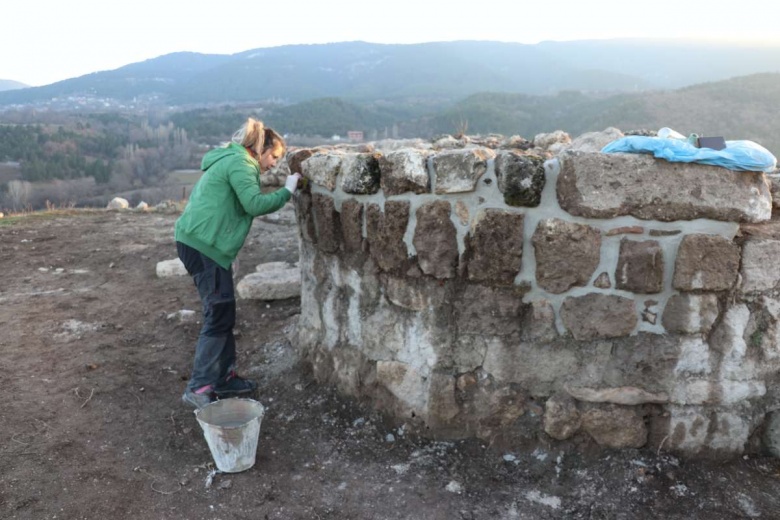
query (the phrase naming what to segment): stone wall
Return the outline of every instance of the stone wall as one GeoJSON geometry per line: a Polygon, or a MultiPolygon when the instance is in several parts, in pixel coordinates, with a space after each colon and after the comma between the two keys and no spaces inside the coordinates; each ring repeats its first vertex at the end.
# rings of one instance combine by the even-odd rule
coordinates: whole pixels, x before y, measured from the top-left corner
{"type": "Polygon", "coordinates": [[[302,302],[299,342],[319,381],[336,385],[345,393],[366,398],[400,422],[416,425],[441,438],[474,436],[489,439],[518,427],[558,441],[590,439],[609,448],[648,447],[685,453],[729,455],[764,448],[775,451],[775,409],[780,407],[780,274],[780,235],[771,221],[770,183],[764,174],[693,164],[671,163],[644,155],[595,153],[619,132],[612,129],[572,141],[555,134],[533,140],[491,138],[478,142],[448,137],[435,142],[399,143],[395,149],[299,150],[288,154],[288,165],[312,181],[295,200],[301,236],[302,302]]]}

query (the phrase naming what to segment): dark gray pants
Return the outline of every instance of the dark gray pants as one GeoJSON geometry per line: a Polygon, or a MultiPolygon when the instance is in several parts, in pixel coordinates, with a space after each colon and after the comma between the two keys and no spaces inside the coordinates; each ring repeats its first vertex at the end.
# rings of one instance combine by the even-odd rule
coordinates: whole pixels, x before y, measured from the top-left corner
{"type": "Polygon", "coordinates": [[[195,355],[191,376],[186,388],[193,391],[210,384],[216,388],[223,384],[228,376],[235,368],[236,357],[233,330],[235,323],[236,307],[232,269],[225,269],[208,257],[183,243],[177,242],[177,254],[192,277],[201,299],[203,323],[195,349],[195,355]]]}

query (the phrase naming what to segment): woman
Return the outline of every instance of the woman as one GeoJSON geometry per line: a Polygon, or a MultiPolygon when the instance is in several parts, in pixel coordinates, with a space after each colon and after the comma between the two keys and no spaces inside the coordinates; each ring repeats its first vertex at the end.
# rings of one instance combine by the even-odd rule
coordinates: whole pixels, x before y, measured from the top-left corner
{"type": "Polygon", "coordinates": [[[234,292],[232,264],[244,243],[254,217],[274,212],[282,208],[296,190],[300,174],[295,173],[287,177],[285,187],[268,194],[261,193],[260,174],[274,167],[285,152],[286,145],[282,137],[259,121],[251,118],[233,135],[232,142],[204,154],[201,167],[204,173],[194,187],[187,205],[174,226],[178,255],[197,287],[203,306],[203,323],[195,349],[193,371],[181,400],[197,409],[217,398],[250,395],[257,389],[257,383],[238,376],[235,371],[235,341],[233,333],[236,306],[234,292]]]}

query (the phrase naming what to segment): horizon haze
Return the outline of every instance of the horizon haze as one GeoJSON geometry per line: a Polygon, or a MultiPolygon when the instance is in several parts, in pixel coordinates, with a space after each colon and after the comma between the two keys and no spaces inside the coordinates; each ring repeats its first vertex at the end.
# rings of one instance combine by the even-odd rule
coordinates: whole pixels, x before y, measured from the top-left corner
{"type": "Polygon", "coordinates": [[[176,52],[230,55],[250,50],[300,44],[315,44],[360,41],[384,44],[402,44],[455,41],[490,41],[529,44],[554,41],[604,40],[624,38],[682,39],[723,44],[770,45],[780,47],[780,41],[773,18],[761,15],[765,4],[752,0],[741,1],[739,9],[709,10],[703,12],[699,4],[659,0],[645,7],[628,10],[625,3],[612,0],[601,2],[596,10],[592,5],[569,1],[559,2],[554,13],[542,4],[518,5],[489,12],[470,9],[443,9],[439,6],[405,0],[395,1],[393,9],[371,4],[361,5],[359,12],[347,1],[335,0],[326,4],[299,0],[289,1],[282,12],[272,13],[256,2],[238,0],[226,8],[208,2],[182,10],[179,6],[148,0],[139,0],[130,8],[121,10],[121,15],[98,8],[89,0],[77,0],[67,3],[44,0],[34,3],[17,2],[5,8],[7,25],[0,34],[0,79],[18,82],[31,86],[42,86],[96,72],[111,70],[176,52]],[[477,23],[482,16],[491,18],[491,24],[477,23]],[[290,14],[296,15],[293,24],[286,21],[290,14]]]}

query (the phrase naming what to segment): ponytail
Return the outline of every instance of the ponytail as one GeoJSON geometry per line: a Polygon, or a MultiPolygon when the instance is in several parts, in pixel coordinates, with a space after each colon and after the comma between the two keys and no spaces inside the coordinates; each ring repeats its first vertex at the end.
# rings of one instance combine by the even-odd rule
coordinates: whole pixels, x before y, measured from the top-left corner
{"type": "Polygon", "coordinates": [[[249,117],[244,125],[233,134],[232,141],[251,150],[255,155],[260,156],[264,149],[266,130],[262,121],[258,121],[251,117],[249,117]]]}
{"type": "Polygon", "coordinates": [[[274,130],[264,126],[263,122],[249,117],[244,125],[235,132],[232,137],[232,142],[239,144],[252,151],[255,156],[259,157],[269,149],[279,146],[283,151],[286,150],[286,143],[283,137],[274,130]]]}

